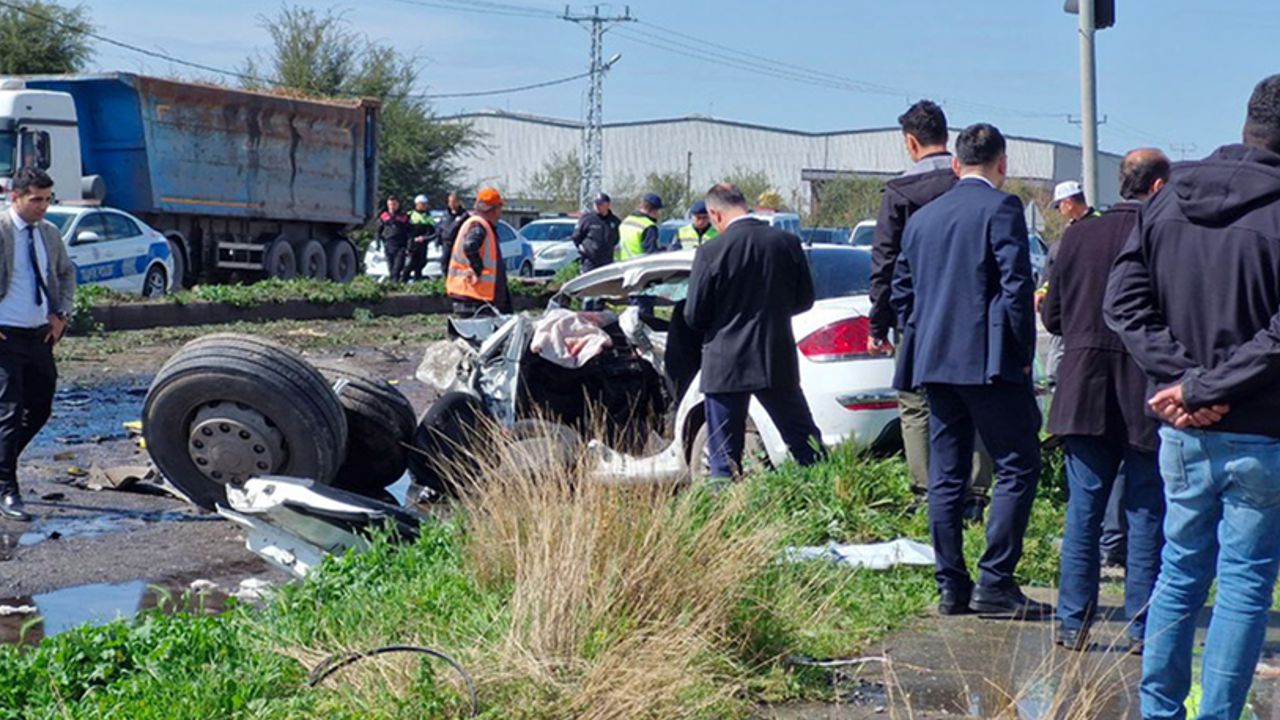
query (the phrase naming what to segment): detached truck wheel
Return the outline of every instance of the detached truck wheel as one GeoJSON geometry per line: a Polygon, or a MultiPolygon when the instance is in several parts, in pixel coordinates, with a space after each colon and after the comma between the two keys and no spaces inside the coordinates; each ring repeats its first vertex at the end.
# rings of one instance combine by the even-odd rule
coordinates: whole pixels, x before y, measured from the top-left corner
{"type": "Polygon", "coordinates": [[[328,485],[343,463],[347,438],[347,425],[342,405],[324,377],[289,350],[250,335],[214,334],[189,342],[165,363],[150,387],[143,409],[144,434],[149,452],[162,473],[198,505],[207,509],[226,502],[225,486],[239,484],[254,476],[283,475],[310,479],[328,485]]]}
{"type": "Polygon", "coordinates": [[[471,482],[479,482],[480,464],[469,454],[472,446],[482,438],[477,435],[485,430],[488,415],[481,401],[472,394],[461,392],[450,392],[440,397],[424,414],[418,424],[413,441],[414,449],[409,455],[409,469],[414,482],[444,496],[456,495],[458,489],[451,478],[466,478],[471,482]]]}
{"type": "Polygon", "coordinates": [[[348,428],[348,441],[345,461],[339,469],[332,484],[337,487],[364,494],[376,493],[399,480],[406,471],[409,451],[404,445],[413,441],[416,422],[412,405],[398,389],[384,380],[333,364],[321,364],[316,366],[330,383],[344,409],[348,428]]]}

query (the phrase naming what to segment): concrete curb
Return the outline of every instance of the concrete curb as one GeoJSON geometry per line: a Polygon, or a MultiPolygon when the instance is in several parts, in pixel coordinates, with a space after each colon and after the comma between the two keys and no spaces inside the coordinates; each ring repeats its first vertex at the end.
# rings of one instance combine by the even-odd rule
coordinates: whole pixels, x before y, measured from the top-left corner
{"type": "MultiPolygon", "coordinates": [[[[111,304],[92,307],[92,320],[106,331],[142,330],[163,327],[180,327],[241,322],[265,322],[289,319],[301,320],[350,319],[358,308],[368,309],[374,316],[395,317],[419,314],[449,314],[452,310],[451,300],[442,296],[410,295],[393,295],[378,303],[362,303],[348,302],[325,304],[299,300],[266,303],[249,307],[213,302],[190,303],[181,305],[168,302],[111,304]]],[[[516,311],[543,309],[551,295],[527,296],[515,295],[512,302],[516,311]]]]}

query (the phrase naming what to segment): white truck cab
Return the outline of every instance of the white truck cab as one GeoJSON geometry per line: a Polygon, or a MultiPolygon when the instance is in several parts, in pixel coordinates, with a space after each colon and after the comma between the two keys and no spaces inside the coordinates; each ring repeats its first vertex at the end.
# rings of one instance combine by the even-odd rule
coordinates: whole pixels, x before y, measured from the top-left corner
{"type": "Polygon", "coordinates": [[[85,187],[94,183],[82,181],[80,146],[76,112],[73,100],[67,93],[28,89],[20,78],[0,78],[0,183],[7,188],[14,174],[22,167],[33,166],[44,170],[53,178],[55,197],[61,202],[77,202],[83,199],[85,187]]]}

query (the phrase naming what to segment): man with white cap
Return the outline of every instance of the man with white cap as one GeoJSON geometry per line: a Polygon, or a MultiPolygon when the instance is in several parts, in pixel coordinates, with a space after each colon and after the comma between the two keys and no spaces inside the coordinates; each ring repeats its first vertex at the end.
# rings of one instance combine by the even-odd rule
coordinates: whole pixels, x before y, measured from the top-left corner
{"type": "Polygon", "coordinates": [[[1067,221],[1069,226],[1086,217],[1097,217],[1101,214],[1087,203],[1084,191],[1080,183],[1074,180],[1069,180],[1056,184],[1054,191],[1052,205],[1067,221]]]}
{"type": "Polygon", "coordinates": [[[423,279],[423,270],[426,264],[428,244],[437,240],[438,236],[430,210],[428,196],[419,193],[414,200],[414,209],[409,213],[410,235],[410,242],[408,250],[408,263],[400,280],[405,283],[411,279],[419,281],[423,279]]]}

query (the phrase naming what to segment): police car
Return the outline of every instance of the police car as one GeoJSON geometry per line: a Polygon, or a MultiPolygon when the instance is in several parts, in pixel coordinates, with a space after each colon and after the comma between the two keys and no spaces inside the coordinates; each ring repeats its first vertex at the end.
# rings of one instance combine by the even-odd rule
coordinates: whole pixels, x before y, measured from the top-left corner
{"type": "Polygon", "coordinates": [[[100,285],[116,291],[152,297],[168,293],[173,273],[173,263],[169,244],[164,236],[133,216],[118,210],[101,207],[52,206],[45,217],[58,228],[67,247],[69,256],[76,269],[78,285],[100,285]]]}

